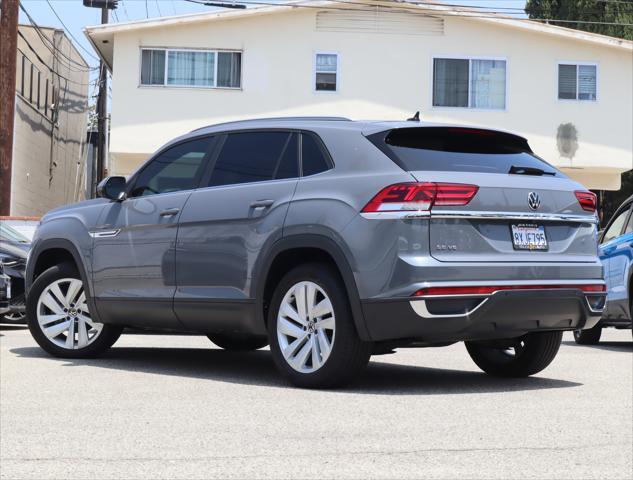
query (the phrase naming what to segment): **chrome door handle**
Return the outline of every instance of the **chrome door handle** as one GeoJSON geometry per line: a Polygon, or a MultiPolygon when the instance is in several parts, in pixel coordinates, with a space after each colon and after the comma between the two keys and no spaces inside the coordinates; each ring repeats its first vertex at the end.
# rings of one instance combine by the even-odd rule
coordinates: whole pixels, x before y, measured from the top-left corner
{"type": "Polygon", "coordinates": [[[270,199],[265,199],[267,200],[260,200],[252,202],[250,205],[251,208],[264,208],[272,206],[274,204],[274,200],[270,199]]]}
{"type": "Polygon", "coordinates": [[[163,217],[168,217],[173,216],[178,214],[180,210],[179,208],[169,208],[171,209],[166,209],[160,212],[160,216],[163,217]]]}

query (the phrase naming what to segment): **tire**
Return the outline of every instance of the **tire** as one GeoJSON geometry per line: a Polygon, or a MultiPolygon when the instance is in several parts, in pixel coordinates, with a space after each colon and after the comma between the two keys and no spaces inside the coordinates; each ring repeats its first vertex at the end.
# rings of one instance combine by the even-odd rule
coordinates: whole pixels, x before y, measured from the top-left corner
{"type": "Polygon", "coordinates": [[[68,263],[64,263],[52,267],[45,271],[34,281],[27,298],[27,321],[30,332],[41,348],[56,357],[69,358],[89,358],[98,356],[113,345],[121,334],[122,326],[102,324],[92,320],[86,303],[82,279],[74,265],[68,263]],[[72,342],[69,334],[72,330],[72,342]]]}
{"type": "Polygon", "coordinates": [[[501,377],[526,377],[538,373],[547,367],[554,359],[559,349],[562,338],[562,331],[538,332],[528,334],[515,340],[512,347],[497,346],[492,342],[466,342],[466,347],[471,357],[480,369],[491,375],[501,377]]]}
{"type": "Polygon", "coordinates": [[[594,345],[598,344],[600,339],[602,330],[602,326],[599,324],[590,329],[584,330],[574,330],[573,335],[576,343],[582,345],[594,345]]]}
{"type": "Polygon", "coordinates": [[[305,388],[332,388],[347,384],[367,365],[372,349],[372,343],[362,341],[356,331],[345,287],[338,273],[331,268],[317,263],[299,265],[285,275],[275,289],[270,305],[267,323],[270,347],[275,364],[284,376],[297,386],[305,388]],[[307,303],[307,298],[312,296],[311,308],[307,303]]]}
{"type": "Polygon", "coordinates": [[[268,341],[267,337],[224,334],[215,333],[215,334],[206,335],[214,344],[223,349],[229,351],[255,351],[268,345],[268,341]]]}

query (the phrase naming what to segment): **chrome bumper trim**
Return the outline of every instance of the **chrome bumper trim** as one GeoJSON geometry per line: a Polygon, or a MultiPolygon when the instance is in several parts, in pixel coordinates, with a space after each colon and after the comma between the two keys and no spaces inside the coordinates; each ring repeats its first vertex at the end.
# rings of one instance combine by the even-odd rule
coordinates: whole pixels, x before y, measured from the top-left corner
{"type": "Polygon", "coordinates": [[[469,211],[458,211],[440,210],[438,211],[407,211],[385,212],[363,212],[359,215],[366,219],[387,220],[397,219],[406,220],[426,218],[439,219],[456,219],[479,220],[504,220],[527,221],[556,222],[588,224],[597,224],[598,220],[596,216],[569,214],[539,213],[501,212],[469,211]]]}

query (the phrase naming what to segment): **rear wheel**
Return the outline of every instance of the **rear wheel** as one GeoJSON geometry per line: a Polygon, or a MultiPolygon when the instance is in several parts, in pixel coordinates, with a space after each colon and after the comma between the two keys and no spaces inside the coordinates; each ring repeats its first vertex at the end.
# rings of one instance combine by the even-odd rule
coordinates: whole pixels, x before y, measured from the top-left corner
{"type": "Polygon", "coordinates": [[[72,358],[94,357],[111,347],[121,334],[122,327],[99,323],[93,320],[87,304],[86,294],[81,277],[73,265],[65,263],[51,267],[43,273],[34,281],[27,299],[27,320],[32,336],[43,349],[54,356],[72,358]]]}
{"type": "Polygon", "coordinates": [[[253,336],[230,334],[226,334],[211,334],[207,336],[214,344],[223,349],[229,351],[250,351],[262,348],[268,345],[268,341],[266,337],[253,336]]]}
{"type": "Polygon", "coordinates": [[[600,339],[602,330],[602,326],[599,324],[590,329],[584,330],[575,330],[573,333],[574,339],[577,344],[586,345],[593,345],[598,344],[600,339]]]}
{"type": "Polygon", "coordinates": [[[274,361],[281,372],[297,386],[309,388],[328,388],[342,385],[350,381],[366,366],[372,352],[372,343],[361,341],[356,331],[344,285],[337,272],[324,265],[313,263],[299,266],[287,273],[276,288],[270,306],[268,320],[269,341],[274,361]]]}
{"type": "Polygon", "coordinates": [[[471,357],[480,369],[489,374],[502,377],[525,377],[538,373],[547,367],[554,359],[559,349],[562,338],[562,331],[538,332],[528,334],[518,338],[507,341],[475,342],[466,342],[466,347],[471,357]]]}

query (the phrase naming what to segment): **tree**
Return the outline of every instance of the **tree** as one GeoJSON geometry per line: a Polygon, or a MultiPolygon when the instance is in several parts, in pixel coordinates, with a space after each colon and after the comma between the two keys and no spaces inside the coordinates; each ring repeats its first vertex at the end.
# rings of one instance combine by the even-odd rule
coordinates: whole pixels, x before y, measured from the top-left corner
{"type": "MultiPolygon", "coordinates": [[[[633,27],[622,25],[610,25],[586,23],[578,23],[558,22],[554,20],[566,20],[628,24],[633,24],[633,0],[527,0],[525,10],[530,18],[539,19],[554,19],[550,23],[555,25],[587,31],[626,39],[633,40],[633,27]]],[[[622,175],[622,185],[620,191],[602,191],[596,192],[599,197],[599,214],[603,227],[607,223],[615,211],[623,201],[633,194],[633,172],[629,171],[622,175]]]]}
{"type": "MultiPolygon", "coordinates": [[[[525,10],[530,18],[579,21],[590,22],[601,22],[625,24],[633,24],[633,0],[619,0],[615,1],[595,0],[527,0],[525,10]]],[[[586,23],[573,23],[550,21],[551,24],[622,38],[633,41],[633,27],[622,25],[610,25],[586,23]]]]}

